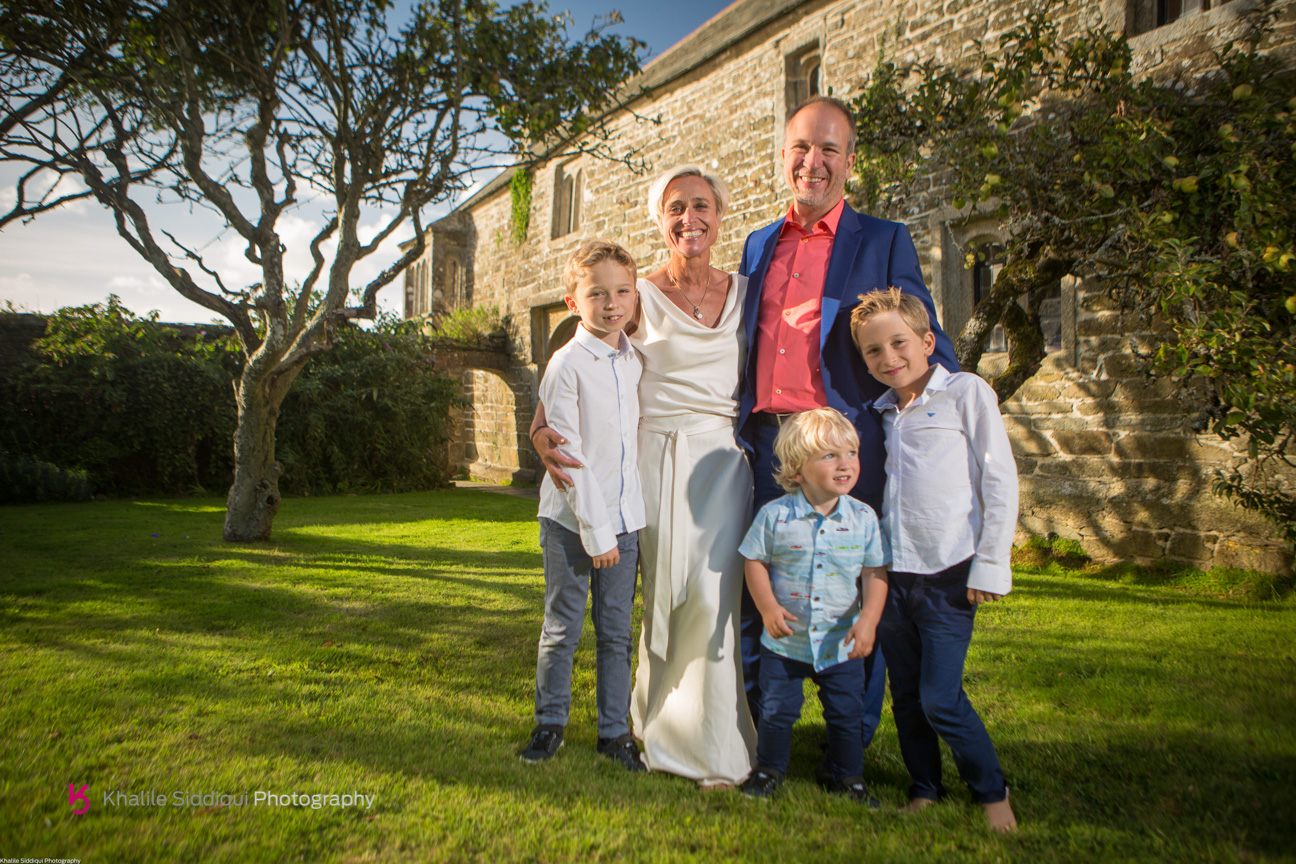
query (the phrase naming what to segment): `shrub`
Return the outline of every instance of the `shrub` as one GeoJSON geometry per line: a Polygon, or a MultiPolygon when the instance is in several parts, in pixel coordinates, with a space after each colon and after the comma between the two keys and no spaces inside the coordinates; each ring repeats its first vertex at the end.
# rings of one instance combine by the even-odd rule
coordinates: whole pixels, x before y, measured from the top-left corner
{"type": "MultiPolygon", "coordinates": [[[[172,328],[157,323],[155,312],[142,319],[130,313],[114,295],[104,304],[62,309],[50,317],[45,335],[33,345],[28,361],[0,386],[0,444],[16,458],[73,467],[94,477],[98,489],[117,495],[223,492],[232,481],[232,437],[237,417],[231,385],[243,362],[229,328],[172,328]]],[[[339,491],[412,490],[435,488],[448,482],[443,458],[438,458],[451,427],[450,410],[459,405],[458,385],[432,370],[429,338],[389,317],[370,332],[346,323],[339,328],[334,348],[308,363],[282,406],[277,427],[278,457],[286,469],[280,488],[290,494],[319,494],[339,491]]]]}
{"type": "Polygon", "coordinates": [[[53,464],[28,458],[13,458],[0,451],[0,504],[71,501],[87,500],[91,497],[92,485],[88,472],[71,469],[65,469],[53,464]]]}
{"type": "Polygon", "coordinates": [[[488,306],[468,308],[459,308],[442,313],[435,318],[429,334],[434,341],[492,347],[505,338],[505,328],[498,306],[488,306]]]}
{"type": "Polygon", "coordinates": [[[227,485],[231,474],[231,438],[235,413],[229,378],[236,367],[228,337],[217,333],[211,340],[200,330],[191,337],[157,323],[155,312],[144,318],[136,317],[111,295],[106,303],[60,309],[47,320],[46,334],[32,345],[30,359],[2,385],[5,392],[3,446],[16,455],[90,471],[102,489],[116,494],[177,493],[227,485]]]}
{"type": "Polygon", "coordinates": [[[419,333],[416,326],[382,318],[375,329],[367,331],[351,326],[340,329],[332,350],[313,359],[284,400],[277,432],[277,456],[286,469],[279,486],[286,494],[324,494],[332,492],[389,490],[408,491],[436,488],[449,482],[443,452],[451,430],[451,409],[461,405],[458,383],[433,371],[430,338],[419,333]]]}

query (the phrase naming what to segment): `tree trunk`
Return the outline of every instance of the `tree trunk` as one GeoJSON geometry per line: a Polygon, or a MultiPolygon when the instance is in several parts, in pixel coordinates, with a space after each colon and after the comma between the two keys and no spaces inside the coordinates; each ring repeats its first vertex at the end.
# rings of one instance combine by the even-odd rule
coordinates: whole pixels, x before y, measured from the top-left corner
{"type": "Polygon", "coordinates": [[[1047,352],[1038,315],[1039,297],[1045,289],[1035,289],[1028,303],[1030,310],[1025,310],[1017,303],[1010,303],[1004,311],[1001,322],[1004,326],[1009,349],[1009,362],[1004,371],[989,382],[995,391],[1000,403],[1008,399],[1031,377],[1039,370],[1041,363],[1047,352]]]}
{"type": "Polygon", "coordinates": [[[1000,272],[989,294],[978,303],[971,317],[955,342],[955,354],[961,369],[975,373],[991,330],[997,323],[1003,323],[1009,344],[1009,366],[1003,373],[990,382],[1001,403],[1010,397],[1037,371],[1046,352],[1038,314],[1039,303],[1046,289],[1069,271],[1068,263],[1054,258],[1046,258],[1038,264],[1027,260],[1010,260],[1000,272]],[[1028,308],[1024,310],[1017,300],[1026,296],[1028,308]]]}
{"type": "Polygon", "coordinates": [[[271,397],[263,375],[255,374],[253,363],[244,369],[237,390],[238,421],[234,436],[234,478],[227,497],[227,508],[223,534],[225,539],[234,543],[269,539],[274,518],[280,506],[278,479],[284,468],[275,458],[275,432],[280,400],[271,397]]]}

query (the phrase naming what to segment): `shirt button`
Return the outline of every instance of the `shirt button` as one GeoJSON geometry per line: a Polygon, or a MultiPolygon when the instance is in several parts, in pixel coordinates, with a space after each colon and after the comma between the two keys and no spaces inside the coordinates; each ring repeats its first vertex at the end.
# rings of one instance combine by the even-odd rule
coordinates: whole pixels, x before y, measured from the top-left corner
{"type": "Polygon", "coordinates": [[[781,389],[776,389],[775,392],[776,394],[780,394],[782,393],[781,389]]]}
{"type": "Polygon", "coordinates": [[[798,273],[793,273],[793,278],[800,278],[800,274],[798,273]]]}
{"type": "Polygon", "coordinates": [[[779,352],[781,354],[785,354],[786,352],[786,350],[784,349],[780,349],[779,352]]]}
{"type": "Polygon", "coordinates": [[[818,569],[822,569],[823,565],[821,564],[817,564],[816,567],[818,569]]]}

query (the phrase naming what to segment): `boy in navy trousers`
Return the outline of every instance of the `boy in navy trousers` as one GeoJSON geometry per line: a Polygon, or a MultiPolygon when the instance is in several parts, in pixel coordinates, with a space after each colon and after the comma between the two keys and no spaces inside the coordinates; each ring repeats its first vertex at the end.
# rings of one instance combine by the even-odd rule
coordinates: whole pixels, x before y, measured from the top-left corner
{"type": "Polygon", "coordinates": [[[877,633],[889,666],[895,722],[903,759],[912,779],[906,811],[914,813],[942,799],[940,738],[950,746],[956,766],[994,830],[1009,832],[1017,825],[993,742],[961,685],[977,604],[997,599],[1011,591],[1010,552],[1018,514],[1017,471],[994,391],[978,376],[928,363],[936,345],[925,306],[918,300],[893,288],[863,295],[852,315],[852,334],[872,377],[891,388],[872,404],[882,418],[886,444],[886,480],[882,524],[891,546],[890,590],[877,633]]]}
{"type": "Polygon", "coordinates": [[[763,506],[738,551],[744,556],[747,586],[763,620],[757,765],[742,790],[753,797],[771,797],[782,783],[790,758],[792,729],[802,710],[804,678],[817,683],[828,736],[828,750],[818,778],[831,791],[876,808],[862,775],[865,710],[865,657],[872,653],[887,589],[885,544],[874,510],[849,495],[859,474],[859,437],[853,425],[833,408],[819,408],[794,414],[782,423],[774,447],[779,466],[775,479],[789,493],[763,506]]]}

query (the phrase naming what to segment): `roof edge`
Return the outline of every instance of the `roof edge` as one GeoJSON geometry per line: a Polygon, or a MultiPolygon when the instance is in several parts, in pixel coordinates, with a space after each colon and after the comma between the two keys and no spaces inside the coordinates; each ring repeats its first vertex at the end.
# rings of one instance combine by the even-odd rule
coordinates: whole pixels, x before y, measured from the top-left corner
{"type": "MultiPolygon", "coordinates": [[[[731,4],[709,19],[662,54],[652,59],[639,74],[622,85],[622,94],[634,94],[608,113],[615,113],[642,97],[638,93],[643,90],[663,86],[691,72],[783,14],[813,0],[735,0],[731,4]]],[[[452,209],[449,215],[476,204],[495,193],[508,184],[519,166],[504,169],[482,187],[452,209]]]]}

